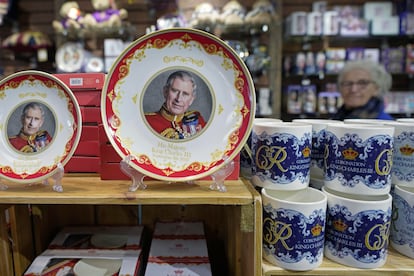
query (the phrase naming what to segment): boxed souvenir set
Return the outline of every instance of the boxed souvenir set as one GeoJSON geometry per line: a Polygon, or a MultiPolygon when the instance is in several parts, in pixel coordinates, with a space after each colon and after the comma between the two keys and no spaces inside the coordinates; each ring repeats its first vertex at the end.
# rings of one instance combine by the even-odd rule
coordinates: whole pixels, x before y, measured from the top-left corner
{"type": "Polygon", "coordinates": [[[208,253],[206,237],[204,231],[204,226],[202,222],[156,222],[147,263],[145,275],[192,275],[207,276],[212,275],[211,267],[208,253]]]}
{"type": "Polygon", "coordinates": [[[75,275],[109,275],[126,276],[141,275],[143,268],[142,240],[144,236],[144,227],[140,226],[90,226],[88,227],[66,227],[59,232],[48,246],[46,250],[36,257],[24,274],[25,276],[68,275],[72,273],[75,275]]]}

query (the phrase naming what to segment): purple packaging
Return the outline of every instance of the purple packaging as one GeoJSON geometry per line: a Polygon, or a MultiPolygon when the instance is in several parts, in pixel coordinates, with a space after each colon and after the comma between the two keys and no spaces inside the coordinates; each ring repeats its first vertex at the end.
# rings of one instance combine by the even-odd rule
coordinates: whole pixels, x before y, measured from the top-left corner
{"type": "Polygon", "coordinates": [[[400,22],[400,34],[403,35],[410,35],[414,34],[414,13],[410,12],[404,12],[399,15],[400,22]]]}

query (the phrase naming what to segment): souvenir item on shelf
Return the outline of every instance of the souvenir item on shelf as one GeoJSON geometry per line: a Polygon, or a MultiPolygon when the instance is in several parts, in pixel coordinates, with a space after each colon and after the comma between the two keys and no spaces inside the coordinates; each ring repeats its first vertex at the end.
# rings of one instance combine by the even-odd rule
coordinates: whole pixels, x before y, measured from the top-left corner
{"type": "Polygon", "coordinates": [[[291,36],[300,35],[306,35],[307,29],[306,25],[307,23],[307,13],[305,12],[293,12],[287,17],[286,22],[286,31],[288,35],[293,35],[291,36]]]}
{"type": "Polygon", "coordinates": [[[185,19],[182,14],[175,12],[177,13],[169,13],[162,16],[157,19],[157,28],[158,30],[176,27],[185,27],[186,23],[185,19]]]}
{"type": "Polygon", "coordinates": [[[246,61],[249,55],[249,51],[246,45],[243,41],[235,40],[227,40],[225,41],[233,50],[237,51],[236,52],[243,61],[246,61]]]}
{"type": "Polygon", "coordinates": [[[0,128],[2,133],[2,143],[0,143],[0,177],[13,182],[32,183],[45,179],[53,175],[68,162],[76,148],[81,135],[81,114],[77,101],[70,89],[60,80],[49,74],[38,71],[29,70],[16,73],[7,77],[0,82],[0,100],[1,106],[0,117],[4,125],[0,128]]]}
{"type": "Polygon", "coordinates": [[[403,35],[413,35],[414,33],[414,13],[412,12],[402,12],[400,15],[400,34],[403,35]]]}
{"type": "Polygon", "coordinates": [[[61,33],[61,34],[73,32],[77,32],[84,27],[82,22],[83,18],[79,5],[76,1],[68,1],[63,3],[59,10],[59,14],[62,19],[60,20],[54,20],[52,23],[53,28],[56,33],[61,33]]]}
{"type": "Polygon", "coordinates": [[[261,44],[259,45],[255,45],[252,50],[253,52],[246,57],[245,61],[251,74],[255,77],[261,77],[270,63],[270,58],[268,54],[268,50],[266,45],[261,44]]]}
{"type": "Polygon", "coordinates": [[[272,264],[288,270],[299,271],[305,271],[314,269],[321,265],[323,260],[325,225],[326,219],[327,197],[323,192],[313,188],[306,188],[295,191],[288,191],[274,190],[263,188],[261,193],[263,204],[263,257],[272,264]]]}
{"type": "Polygon", "coordinates": [[[101,57],[90,55],[92,56],[87,57],[86,60],[86,64],[84,70],[85,72],[90,73],[94,73],[103,72],[105,68],[103,59],[101,57]]]}
{"type": "Polygon", "coordinates": [[[311,12],[307,14],[307,35],[311,35],[309,36],[316,35],[321,35],[323,30],[323,17],[322,13],[318,12],[311,12]]]}
{"type": "Polygon", "coordinates": [[[118,9],[113,7],[113,1],[109,0],[91,0],[91,3],[94,9],[94,12],[86,14],[84,20],[84,24],[86,28],[94,29],[111,28],[119,28],[122,24],[123,21],[127,19],[128,13],[126,9],[118,9]]]}
{"type": "Polygon", "coordinates": [[[276,19],[276,12],[274,7],[270,0],[257,0],[253,5],[252,10],[247,13],[245,18],[246,22],[247,23],[252,25],[269,24],[275,19],[276,19]]]}
{"type": "Polygon", "coordinates": [[[221,15],[220,16],[220,22],[225,26],[230,26],[239,27],[243,25],[245,21],[246,11],[245,7],[244,7],[237,1],[229,1],[223,6],[221,15]]]}
{"type": "Polygon", "coordinates": [[[373,196],[361,191],[356,194],[350,194],[344,193],[330,189],[326,185],[321,189],[327,196],[327,206],[324,251],[324,256],[337,263],[356,268],[370,269],[382,267],[386,262],[388,255],[389,236],[391,225],[391,219],[395,219],[392,213],[392,196],[388,194],[373,196]]]}
{"type": "Polygon", "coordinates": [[[118,273],[120,269],[122,264],[122,260],[118,259],[101,259],[89,258],[91,259],[84,258],[77,262],[73,268],[75,275],[112,275],[118,273]]]}
{"type": "Polygon", "coordinates": [[[331,124],[327,126],[325,139],[326,139],[324,176],[325,186],[333,190],[348,194],[381,195],[389,193],[391,188],[391,173],[393,154],[393,143],[394,127],[381,125],[377,125],[369,124],[368,120],[366,124],[331,124]]]}
{"type": "Polygon", "coordinates": [[[207,2],[203,2],[203,3],[198,4],[193,11],[189,25],[190,26],[194,28],[203,29],[207,31],[211,30],[216,24],[219,19],[220,15],[219,10],[215,8],[212,4],[207,2]]]}
{"type": "Polygon", "coordinates": [[[58,48],[55,56],[58,72],[64,73],[68,73],[81,72],[82,66],[84,65],[85,57],[85,51],[81,43],[75,42],[66,42],[58,48]]]}
{"type": "Polygon", "coordinates": [[[252,165],[252,183],[257,187],[262,187],[274,190],[299,190],[309,186],[310,173],[312,133],[312,126],[308,124],[286,122],[254,121],[252,132],[251,145],[252,158],[254,161],[252,165]]]}
{"type": "Polygon", "coordinates": [[[414,188],[397,185],[395,185],[393,196],[393,206],[394,214],[392,224],[390,231],[390,242],[392,247],[399,252],[404,255],[414,259],[414,250],[412,246],[413,242],[414,233],[414,229],[412,227],[412,211],[414,207],[414,188]]]}
{"type": "Polygon", "coordinates": [[[186,181],[198,179],[207,176],[225,167],[239,152],[246,141],[250,132],[255,113],[255,93],[250,74],[244,63],[228,44],[218,38],[203,31],[183,28],[174,28],[154,32],[140,38],[129,45],[113,65],[108,73],[102,93],[101,112],[105,131],[111,143],[122,159],[127,161],[132,168],[146,176],[168,181],[186,181]]]}
{"type": "Polygon", "coordinates": [[[27,31],[17,32],[12,34],[4,39],[3,39],[1,43],[1,47],[12,50],[15,52],[35,52],[41,49],[46,49],[51,47],[52,43],[47,35],[41,32],[37,31],[31,31],[27,31]]]}
{"type": "Polygon", "coordinates": [[[395,185],[414,187],[414,123],[399,121],[390,121],[386,120],[385,124],[394,127],[394,134],[393,157],[392,168],[391,172],[392,176],[392,184],[395,185]]]}
{"type": "Polygon", "coordinates": [[[338,12],[336,11],[327,11],[323,13],[323,35],[337,35],[339,31],[339,23],[338,12]]]}

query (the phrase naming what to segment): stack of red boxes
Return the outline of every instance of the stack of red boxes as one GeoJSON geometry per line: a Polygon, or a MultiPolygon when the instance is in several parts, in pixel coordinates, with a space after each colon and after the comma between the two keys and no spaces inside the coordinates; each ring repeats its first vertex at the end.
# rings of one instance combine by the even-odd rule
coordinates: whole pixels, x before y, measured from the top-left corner
{"type": "Polygon", "coordinates": [[[71,159],[65,166],[65,172],[74,173],[99,173],[100,171],[99,125],[101,124],[101,114],[100,110],[101,94],[105,79],[105,74],[101,73],[78,73],[73,74],[57,74],[53,75],[61,80],[71,89],[77,100],[81,109],[82,121],[82,130],[79,143],[71,159]]]}
{"type": "Polygon", "coordinates": [[[100,175],[102,180],[126,180],[131,179],[127,175],[122,172],[120,166],[121,158],[115,150],[109,141],[104,128],[102,124],[99,127],[100,146],[101,158],[101,164],[100,175]]]}

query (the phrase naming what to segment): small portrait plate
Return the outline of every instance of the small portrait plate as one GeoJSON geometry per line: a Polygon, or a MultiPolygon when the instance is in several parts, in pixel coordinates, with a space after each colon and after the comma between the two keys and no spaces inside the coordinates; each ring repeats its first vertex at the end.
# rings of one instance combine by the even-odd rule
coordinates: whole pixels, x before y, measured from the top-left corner
{"type": "Polygon", "coordinates": [[[0,113],[0,177],[14,182],[33,183],[49,177],[54,174],[59,164],[64,165],[68,162],[76,148],[80,138],[81,130],[81,115],[79,105],[71,90],[62,82],[51,74],[33,70],[28,70],[13,74],[0,81],[0,102],[1,106],[0,113]]]}

